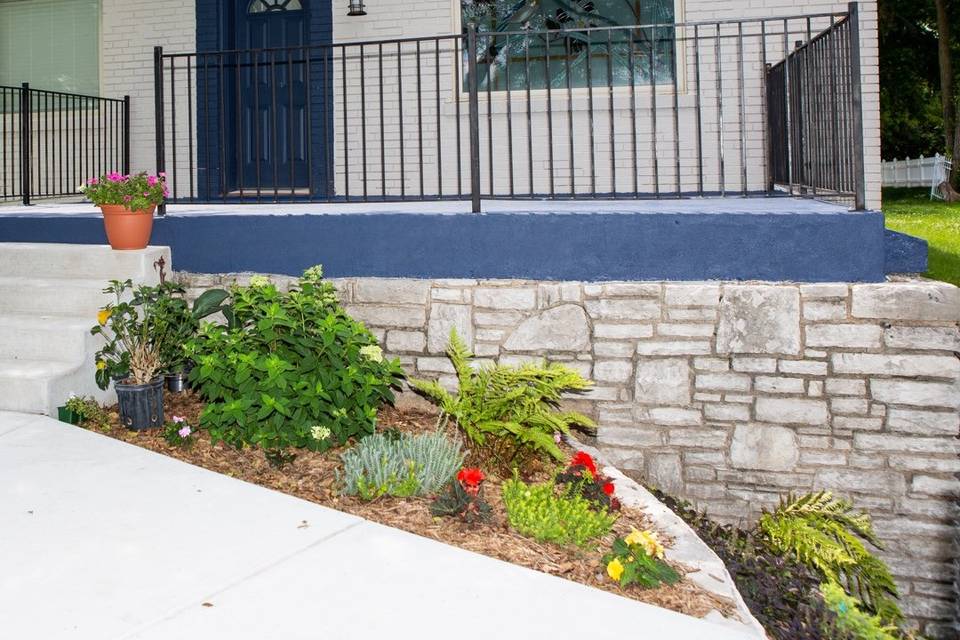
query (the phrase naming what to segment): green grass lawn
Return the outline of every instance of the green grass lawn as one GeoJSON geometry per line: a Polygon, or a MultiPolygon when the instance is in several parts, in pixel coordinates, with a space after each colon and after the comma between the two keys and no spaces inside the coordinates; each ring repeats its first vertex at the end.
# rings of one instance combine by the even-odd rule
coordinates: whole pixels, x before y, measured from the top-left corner
{"type": "Polygon", "coordinates": [[[929,201],[929,189],[888,188],[883,190],[883,211],[885,215],[887,228],[926,239],[929,245],[929,260],[927,276],[936,279],[960,285],[960,202],[948,203],[939,200],[929,201]]]}

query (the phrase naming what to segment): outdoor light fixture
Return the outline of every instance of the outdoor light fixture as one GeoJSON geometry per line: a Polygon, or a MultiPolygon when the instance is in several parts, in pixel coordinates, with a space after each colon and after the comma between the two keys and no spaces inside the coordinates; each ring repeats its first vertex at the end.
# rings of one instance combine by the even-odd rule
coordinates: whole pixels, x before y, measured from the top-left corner
{"type": "Polygon", "coordinates": [[[365,7],[363,0],[349,0],[348,11],[348,16],[362,16],[366,15],[365,7]]]}

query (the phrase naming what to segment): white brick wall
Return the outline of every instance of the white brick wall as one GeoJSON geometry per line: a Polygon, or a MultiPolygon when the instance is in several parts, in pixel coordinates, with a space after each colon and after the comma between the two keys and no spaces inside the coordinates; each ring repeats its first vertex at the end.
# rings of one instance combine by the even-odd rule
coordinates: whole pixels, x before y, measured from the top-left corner
{"type": "MultiPolygon", "coordinates": [[[[104,95],[132,95],[132,168],[153,169],[154,161],[152,47],[159,43],[168,51],[195,51],[195,5],[187,0],[134,1],[103,0],[102,90],[104,95]]],[[[365,78],[368,194],[378,195],[383,181],[388,192],[397,193],[400,182],[400,130],[397,106],[402,100],[404,113],[403,154],[406,194],[418,194],[420,143],[416,123],[415,45],[403,45],[405,75],[402,99],[396,81],[397,58],[389,46],[384,64],[384,149],[381,157],[377,47],[366,47],[365,78]]],[[[741,153],[735,46],[726,40],[722,51],[723,69],[724,173],[728,190],[741,189],[741,157],[745,158],[748,190],[764,188],[764,136],[759,37],[746,40],[743,106],[745,147],[741,153]]],[[[441,135],[438,142],[435,91],[437,76],[432,42],[421,47],[423,143],[424,191],[435,194],[439,178],[447,195],[457,190],[455,115],[455,54],[444,41],[439,71],[441,135]]],[[[380,0],[370,5],[366,17],[347,17],[342,6],[334,6],[334,42],[451,34],[459,30],[456,0],[380,0]]],[[[616,151],[616,184],[612,182],[609,156],[610,126],[607,91],[594,91],[595,174],[597,191],[633,191],[629,89],[615,90],[613,126],[616,151]]],[[[880,208],[879,96],[876,1],[861,2],[861,50],[868,207],[880,208]]],[[[363,193],[360,164],[362,154],[358,49],[348,50],[348,85],[345,108],[339,62],[335,73],[336,189],[342,195],[346,187],[346,157],[349,153],[351,196],[363,193]],[[347,112],[347,142],[344,146],[344,107],[347,112]]],[[[549,191],[546,95],[534,92],[530,116],[531,158],[527,154],[527,119],[523,95],[512,102],[514,188],[519,194],[530,190],[528,171],[533,164],[533,191],[549,191]]],[[[702,21],[846,11],[845,1],[808,0],[801,5],[787,0],[686,0],[677,13],[679,20],[702,21]]],[[[690,90],[693,76],[692,44],[688,44],[682,62],[678,121],[681,189],[696,190],[695,98],[690,90]]],[[[676,183],[671,91],[662,87],[657,94],[657,153],[660,189],[671,192],[676,183]]],[[[701,90],[705,190],[719,190],[719,164],[715,86],[711,82],[701,90]]],[[[649,88],[637,88],[637,189],[654,190],[652,132],[649,88]]],[[[574,91],[572,110],[575,147],[572,160],[577,191],[589,190],[591,169],[586,91],[574,91]]],[[[565,91],[552,92],[554,139],[555,190],[568,190],[571,158],[565,135],[569,125],[565,91]]],[[[506,146],[507,109],[504,95],[492,95],[495,192],[507,194],[510,164],[506,146]]],[[[464,115],[460,135],[462,187],[469,189],[468,136],[464,115]]],[[[187,165],[185,114],[180,114],[178,134],[181,182],[187,165]]],[[[715,79],[713,46],[700,50],[701,77],[715,79]]],[[[481,102],[481,158],[486,158],[488,140],[485,95],[481,102]]],[[[767,60],[774,62],[782,58],[782,39],[768,38],[767,60]]],[[[804,21],[792,22],[790,42],[803,36],[804,21]]],[[[484,162],[481,181],[487,190],[489,183],[488,165],[484,162]]],[[[813,21],[814,33],[827,26],[827,20],[813,21]]],[[[466,113],[466,101],[461,95],[460,112],[466,113]]],[[[178,106],[188,102],[178,96],[178,106]]]]}

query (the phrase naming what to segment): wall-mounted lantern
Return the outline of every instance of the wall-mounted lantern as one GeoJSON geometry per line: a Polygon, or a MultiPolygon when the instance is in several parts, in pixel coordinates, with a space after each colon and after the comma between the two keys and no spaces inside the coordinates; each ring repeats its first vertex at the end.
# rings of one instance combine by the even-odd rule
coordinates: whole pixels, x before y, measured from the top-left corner
{"type": "Polygon", "coordinates": [[[348,11],[348,16],[362,16],[366,15],[365,6],[363,0],[349,0],[348,11]]]}

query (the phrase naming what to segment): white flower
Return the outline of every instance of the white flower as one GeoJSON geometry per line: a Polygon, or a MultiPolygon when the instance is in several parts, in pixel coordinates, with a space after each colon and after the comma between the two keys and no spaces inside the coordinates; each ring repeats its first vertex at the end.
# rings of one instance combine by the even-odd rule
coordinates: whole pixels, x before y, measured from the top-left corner
{"type": "Polygon", "coordinates": [[[383,362],[383,353],[381,348],[377,345],[368,345],[360,348],[360,354],[370,360],[378,363],[383,362]]]}
{"type": "Polygon", "coordinates": [[[329,438],[331,434],[331,430],[327,427],[319,425],[311,427],[311,436],[316,440],[325,440],[329,438]]]}
{"type": "Polygon", "coordinates": [[[77,192],[82,193],[83,193],[86,187],[86,185],[85,184],[81,184],[76,188],[77,192]]]}

